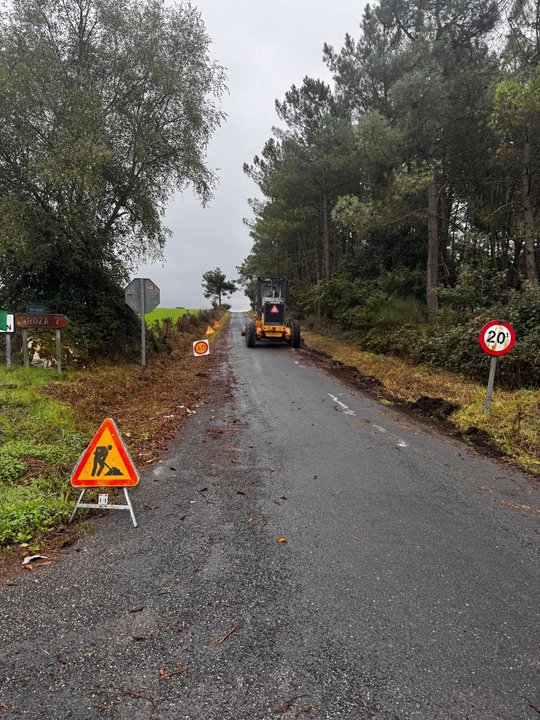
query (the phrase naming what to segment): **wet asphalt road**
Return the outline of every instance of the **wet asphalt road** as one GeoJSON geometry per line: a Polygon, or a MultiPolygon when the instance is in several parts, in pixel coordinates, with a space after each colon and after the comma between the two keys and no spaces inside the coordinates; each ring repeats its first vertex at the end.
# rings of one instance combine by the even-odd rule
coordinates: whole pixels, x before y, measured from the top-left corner
{"type": "Polygon", "coordinates": [[[537,483],[454,442],[343,385],[316,367],[305,353],[282,346],[246,348],[240,333],[241,317],[234,315],[210,382],[213,389],[161,461],[144,472],[140,486],[132,494],[140,527],[131,528],[128,513],[112,512],[96,521],[96,532],[47,566],[0,586],[0,718],[257,720],[279,718],[439,720],[526,720],[540,717],[540,499],[537,483]]]}

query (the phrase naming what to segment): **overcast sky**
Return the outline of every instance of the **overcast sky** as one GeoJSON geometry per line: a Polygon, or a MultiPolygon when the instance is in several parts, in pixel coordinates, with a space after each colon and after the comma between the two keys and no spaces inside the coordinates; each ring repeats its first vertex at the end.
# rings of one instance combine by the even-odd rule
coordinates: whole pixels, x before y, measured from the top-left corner
{"type": "MultiPolygon", "coordinates": [[[[236,279],[236,268],[252,249],[248,230],[242,219],[251,215],[247,199],[256,195],[257,187],[243,172],[242,165],[260,153],[277,120],[274,105],[275,98],[281,99],[292,84],[300,85],[306,75],[330,81],[331,77],[322,61],[322,48],[325,41],[341,49],[346,32],[358,37],[364,3],[353,0],[192,0],[201,13],[211,40],[213,59],[227,69],[229,93],[223,97],[221,105],[228,117],[212,138],[208,151],[208,165],[217,172],[219,182],[210,205],[203,209],[189,190],[171,200],[165,222],[172,232],[165,251],[164,262],[140,267],[136,276],[151,278],[161,289],[161,307],[204,307],[210,305],[201,292],[202,273],[218,266],[226,273],[228,279],[236,279]]],[[[247,308],[247,301],[241,293],[236,293],[232,301],[234,310],[247,308]]]]}

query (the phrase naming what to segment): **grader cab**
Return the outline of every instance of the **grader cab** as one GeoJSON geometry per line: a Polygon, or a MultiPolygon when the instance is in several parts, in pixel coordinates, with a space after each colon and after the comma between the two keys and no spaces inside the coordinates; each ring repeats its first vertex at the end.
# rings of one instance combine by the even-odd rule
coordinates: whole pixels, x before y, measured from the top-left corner
{"type": "Polygon", "coordinates": [[[298,320],[292,320],[287,317],[287,306],[289,283],[286,278],[257,278],[254,296],[252,302],[253,311],[256,317],[251,317],[247,319],[245,330],[245,341],[248,348],[255,347],[257,341],[286,342],[292,347],[297,349],[300,345],[300,326],[298,320]]]}

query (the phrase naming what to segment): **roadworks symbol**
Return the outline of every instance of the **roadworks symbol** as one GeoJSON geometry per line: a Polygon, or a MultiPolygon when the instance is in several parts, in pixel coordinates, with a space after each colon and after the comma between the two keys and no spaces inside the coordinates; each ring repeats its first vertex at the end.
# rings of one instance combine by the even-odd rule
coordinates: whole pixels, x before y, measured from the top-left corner
{"type": "Polygon", "coordinates": [[[71,485],[77,487],[106,487],[110,486],[129,487],[137,485],[139,481],[139,476],[114,420],[106,417],[92,440],[81,456],[73,471],[71,478],[71,485]]]}
{"type": "Polygon", "coordinates": [[[211,326],[208,326],[206,330],[205,335],[208,336],[214,334],[215,334],[215,332],[212,328],[211,326]]]}

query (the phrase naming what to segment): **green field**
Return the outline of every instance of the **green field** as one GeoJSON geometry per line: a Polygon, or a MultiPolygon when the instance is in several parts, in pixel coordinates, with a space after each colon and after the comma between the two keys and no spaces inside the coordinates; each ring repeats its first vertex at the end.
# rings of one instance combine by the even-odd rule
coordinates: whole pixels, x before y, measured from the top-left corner
{"type": "Polygon", "coordinates": [[[151,326],[157,321],[161,323],[164,319],[170,318],[174,322],[188,312],[192,314],[197,314],[200,309],[188,309],[180,307],[175,308],[158,308],[145,315],[146,325],[151,326]]]}

